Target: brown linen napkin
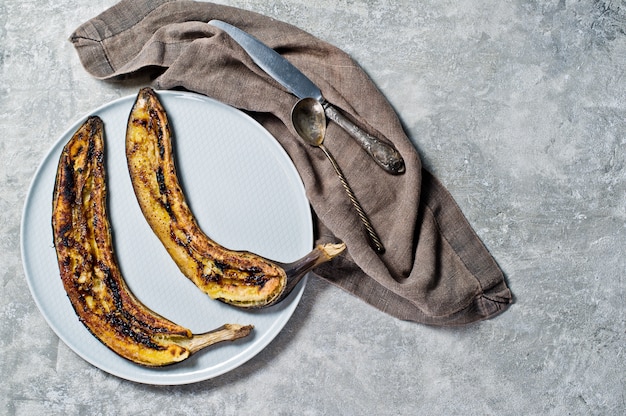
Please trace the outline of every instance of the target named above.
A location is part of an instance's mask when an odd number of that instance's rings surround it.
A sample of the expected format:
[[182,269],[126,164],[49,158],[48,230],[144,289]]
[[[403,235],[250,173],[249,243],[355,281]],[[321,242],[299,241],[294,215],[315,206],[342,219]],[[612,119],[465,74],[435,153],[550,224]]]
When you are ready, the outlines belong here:
[[[359,66],[344,52],[291,25],[245,10],[203,2],[160,0],[125,0],[80,26],[70,37],[88,73],[100,79],[122,79],[148,73],[153,77],[152,86],[161,89],[186,89],[210,96],[247,112],[268,129],[290,155],[301,176],[316,218],[318,241],[341,240],[347,244],[347,252],[331,263],[316,270],[316,274],[359,297],[379,309],[401,319],[436,325],[462,324],[490,317],[504,310],[511,301],[511,294],[496,263],[474,232],[445,188],[421,166],[419,157],[390,105]],[[369,132],[387,138],[404,156],[407,172],[395,177],[381,170],[349,136],[333,123],[329,124],[325,143],[337,160],[386,247],[386,253],[380,257],[369,246],[361,224],[330,164],[321,151],[302,142],[291,125],[289,112],[297,99],[255,65],[247,54],[226,34],[206,23],[212,19],[223,20],[251,33],[290,60],[318,85],[327,99]]]

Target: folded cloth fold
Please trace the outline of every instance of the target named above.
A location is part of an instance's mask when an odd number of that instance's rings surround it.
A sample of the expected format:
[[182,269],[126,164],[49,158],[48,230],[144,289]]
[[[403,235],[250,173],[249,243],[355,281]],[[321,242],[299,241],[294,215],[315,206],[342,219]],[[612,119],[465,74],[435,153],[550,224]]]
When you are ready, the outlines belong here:
[[[184,89],[204,94],[247,112],[264,126],[286,150],[300,174],[317,221],[316,237],[320,242],[340,240],[347,244],[347,253],[315,271],[317,275],[355,295],[377,308],[400,319],[435,325],[457,325],[488,318],[506,309],[513,299],[500,269],[443,185],[422,168],[418,153],[406,135],[395,112],[364,71],[343,51],[289,24],[246,10],[203,2],[167,0],[124,0],[76,29],[71,38],[85,69],[96,78],[113,80],[150,74],[152,86],[158,89]],[[249,56],[225,33],[206,23],[213,19],[223,20],[252,34],[287,58],[319,86],[325,98],[367,131],[394,144],[405,160],[406,173],[396,176],[385,173],[339,126],[329,123],[325,144],[337,160],[386,247],[385,255],[378,255],[370,247],[360,222],[333,169],[321,151],[302,142],[291,125],[290,111],[297,99],[254,64]]]

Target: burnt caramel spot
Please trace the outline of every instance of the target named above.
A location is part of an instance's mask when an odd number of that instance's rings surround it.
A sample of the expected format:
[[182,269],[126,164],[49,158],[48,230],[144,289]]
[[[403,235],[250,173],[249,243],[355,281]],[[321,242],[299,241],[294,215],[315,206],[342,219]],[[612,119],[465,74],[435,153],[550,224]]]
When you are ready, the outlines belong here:
[[139,126],[143,128],[147,128],[147,124],[148,124],[146,119],[133,118],[132,121],[133,124],[137,126]]
[[253,267],[246,268],[245,271],[252,274],[257,274],[262,272],[262,270],[261,268],[257,266],[253,266]]
[[61,227],[58,228],[58,234],[60,234],[58,239],[58,243],[59,243],[63,246],[68,248],[73,246],[73,240],[70,235],[70,234],[72,230],[72,226],[71,222],[63,224]]
[[105,315],[105,320],[119,333],[126,337],[130,338],[139,344],[155,350],[164,350],[165,348],[153,342],[149,335],[134,330],[131,323],[115,312]]
[[191,240],[189,235],[185,234],[186,238],[185,240],[179,238],[177,234],[176,234],[173,229],[170,234],[172,240],[179,246],[188,249],[187,251],[190,252],[188,248],[189,243]]
[[258,286],[262,288],[267,282],[269,280],[265,274],[261,273],[262,274],[253,274],[245,277],[245,284],[248,285]]
[[163,169],[160,165],[155,172],[160,194],[163,195],[167,196],[168,192],[167,187],[165,183],[165,178],[164,174]]
[[215,273],[211,274],[204,274],[204,272],[201,276],[204,281],[208,283],[221,283],[223,279],[223,276]]
[[63,171],[62,182],[60,183],[61,191],[62,196],[68,201],[74,201],[76,196],[75,187],[75,180],[73,172],[73,167],[68,163],[63,165]]
[[[225,279],[229,280],[230,284],[248,286],[255,286],[261,288],[271,279],[260,268],[255,266],[247,268],[234,268],[230,265],[216,260],[213,263],[214,267],[219,270],[219,272],[207,274],[203,272],[204,268],[201,261],[197,262],[200,273],[203,280],[208,283],[223,283]],[[234,275],[239,277],[233,279]]]
[[165,153],[164,134],[163,127],[161,124],[161,119],[159,116],[159,111],[153,107],[149,109],[150,120],[157,124],[153,128],[155,131],[157,138],[157,146],[159,150],[159,157],[163,160]]
[[98,266],[103,273],[105,277],[105,285],[109,290],[114,302],[115,308],[119,310],[123,310],[124,306],[121,295],[121,289],[117,281],[113,276],[110,269],[103,261],[98,262]]
[[95,160],[96,158],[97,163],[102,164],[104,160],[104,152],[100,151],[98,151],[97,150]]
[[90,134],[90,140],[88,141],[87,152],[86,157],[88,161],[94,160],[95,146],[95,141],[93,138],[96,134],[97,132],[91,129]]
[[160,165],[155,172],[156,179],[158,184],[160,194],[165,197],[165,201],[161,200],[161,204],[171,218],[174,220],[175,216],[170,205],[168,197],[169,193],[165,182],[165,178],[163,170]]
[[221,272],[225,272],[223,271],[228,268],[228,265],[225,263],[219,261],[215,261],[214,263],[215,267],[219,269]]

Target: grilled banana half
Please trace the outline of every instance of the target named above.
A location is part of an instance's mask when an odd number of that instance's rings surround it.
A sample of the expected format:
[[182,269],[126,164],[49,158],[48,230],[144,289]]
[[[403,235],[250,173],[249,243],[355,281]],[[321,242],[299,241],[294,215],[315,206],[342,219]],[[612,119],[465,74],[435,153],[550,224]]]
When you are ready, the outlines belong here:
[[149,88],[142,88],[139,93],[129,116],[126,140],[126,154],[131,180],[141,209],[148,223],[185,276],[211,297],[239,307],[254,308],[269,306],[283,299],[302,276],[317,265],[330,260],[344,250],[345,244],[330,244],[317,247],[305,257],[293,263],[287,264],[277,263],[250,252],[229,250],[211,239],[201,230],[188,206],[175,169],[172,144],[172,134],[166,113],[155,92]]
[[120,271],[113,249],[111,231],[106,208],[106,195],[107,191],[104,164],[104,139],[103,124],[100,118],[92,116],[79,128],[64,148],[60,158],[54,189],[52,221],[55,247],[63,285],[78,317],[93,335],[117,354],[135,363],[147,366],[162,366],[179,362],[205,347],[221,341],[238,339],[249,334],[253,327],[228,324],[208,333],[195,335],[188,329],[176,324],[157,314],[141,303],[130,291]]

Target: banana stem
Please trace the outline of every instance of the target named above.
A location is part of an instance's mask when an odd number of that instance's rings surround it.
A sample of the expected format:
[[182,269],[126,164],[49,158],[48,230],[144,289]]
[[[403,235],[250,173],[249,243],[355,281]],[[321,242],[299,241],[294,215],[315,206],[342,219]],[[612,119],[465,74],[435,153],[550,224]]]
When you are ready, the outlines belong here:
[[199,351],[211,345],[225,341],[233,341],[245,337],[250,334],[253,329],[253,325],[226,324],[216,329],[202,334],[195,334],[190,338],[183,339],[177,342],[177,344],[189,350],[191,354]]
[[292,263],[281,265],[287,274],[287,285],[282,295],[271,304],[278,303],[288,296],[295,287],[306,274],[319,265],[331,260],[345,250],[346,246],[344,242],[336,244],[328,243],[323,245],[319,245],[313,250],[302,258]]

